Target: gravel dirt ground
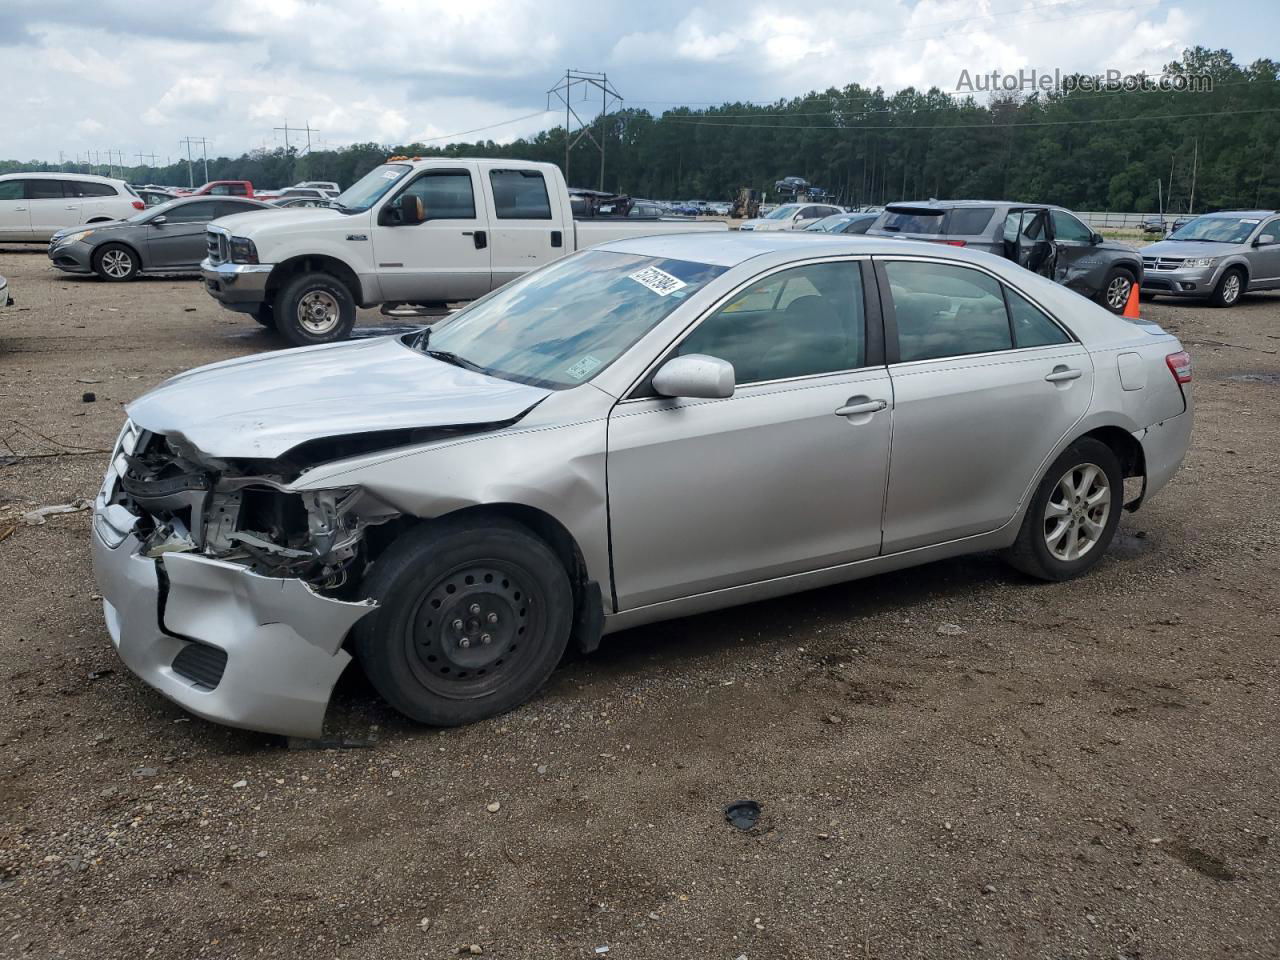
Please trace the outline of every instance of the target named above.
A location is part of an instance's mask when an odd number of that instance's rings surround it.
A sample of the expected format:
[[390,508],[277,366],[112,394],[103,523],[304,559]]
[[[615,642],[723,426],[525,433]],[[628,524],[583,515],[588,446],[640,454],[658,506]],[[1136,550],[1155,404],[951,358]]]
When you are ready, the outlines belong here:
[[[88,514],[53,516],[42,526],[0,524],[4,616],[0,621],[0,956],[52,958],[422,957],[609,958],[1231,958],[1280,956],[1278,588],[1280,584],[1280,294],[1254,294],[1230,311],[1160,302],[1143,310],[1179,334],[1194,357],[1198,418],[1192,453],[1175,483],[1124,523],[1108,558],[1083,580],[1057,585],[1033,584],[983,555],[611,636],[596,655],[567,661],[536,700],[511,714],[461,730],[424,730],[397,717],[353,668],[342,680],[328,719],[331,732],[369,743],[361,749],[290,749],[281,739],[228,730],[186,716],[120,666],[105,631],[87,556]],[[0,516],[95,494],[105,455],[48,455],[110,446],[128,401],[180,369],[283,345],[249,320],[221,311],[193,280],[145,280],[120,286],[58,276],[35,247],[0,250],[18,304],[0,319],[0,438],[23,459],[0,458]],[[761,823],[745,834],[724,823],[722,805],[746,797],[763,804]]]

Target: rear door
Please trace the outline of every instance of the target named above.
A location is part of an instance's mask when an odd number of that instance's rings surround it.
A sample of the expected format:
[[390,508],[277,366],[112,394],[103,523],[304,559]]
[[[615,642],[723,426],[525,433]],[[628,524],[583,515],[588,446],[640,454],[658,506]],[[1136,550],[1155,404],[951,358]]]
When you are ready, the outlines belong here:
[[[417,171],[400,186],[379,209],[373,237],[377,269],[385,301],[428,302],[474,299],[491,290],[490,244],[487,232],[487,218],[475,171],[467,165],[446,165]],[[406,198],[419,198],[426,218],[422,223],[402,222],[399,208]]]
[[485,190],[493,209],[491,244],[492,255],[493,287],[498,287],[564,255],[567,251],[565,233],[573,225],[563,223],[552,200],[551,187],[540,170],[523,168],[506,169],[490,168],[485,171]]
[[1014,517],[1024,493],[1039,476],[1047,457],[1088,408],[1093,388],[1093,366],[1087,350],[1041,308],[991,274],[973,267],[922,258],[882,259],[877,262],[886,328],[886,345],[895,406],[891,466],[884,518],[884,550],[886,554],[981,534],[997,529]]
[[31,232],[35,239],[46,240],[59,230],[82,223],[80,212],[81,201],[75,194],[73,186],[68,183],[68,188],[64,193],[64,183],[60,180],[43,178],[33,178],[26,181],[26,193],[31,219]]
[[0,240],[22,240],[31,238],[31,224],[29,204],[25,197],[25,181],[21,179],[0,180]]
[[1005,245],[1005,256],[1027,269],[1051,279],[1055,276],[1056,255],[1050,236],[1049,213],[1048,208],[1014,208],[1007,213],[1003,232]]
[[626,609],[874,557],[880,551],[880,529],[894,402],[882,355],[878,309],[863,298],[874,282],[864,278],[859,261],[837,260],[775,270],[740,288],[674,345],[666,356],[703,353],[733,363],[737,380],[733,397],[716,400],[659,397],[641,390],[616,406],[610,418],[608,448],[609,511],[615,583],[620,608]]
[[149,222],[146,226],[146,243],[147,251],[145,265],[147,269],[171,269],[197,265],[206,255],[206,227],[208,222],[231,211],[220,212],[225,201],[207,198],[181,204],[163,215],[164,223]]

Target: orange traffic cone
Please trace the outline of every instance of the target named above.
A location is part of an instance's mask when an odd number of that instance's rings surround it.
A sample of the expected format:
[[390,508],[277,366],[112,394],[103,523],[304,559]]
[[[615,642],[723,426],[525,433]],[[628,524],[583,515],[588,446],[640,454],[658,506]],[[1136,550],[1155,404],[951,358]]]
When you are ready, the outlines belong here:
[[1139,319],[1139,291],[1137,283],[1131,286],[1129,297],[1123,311],[1122,316],[1129,319]]

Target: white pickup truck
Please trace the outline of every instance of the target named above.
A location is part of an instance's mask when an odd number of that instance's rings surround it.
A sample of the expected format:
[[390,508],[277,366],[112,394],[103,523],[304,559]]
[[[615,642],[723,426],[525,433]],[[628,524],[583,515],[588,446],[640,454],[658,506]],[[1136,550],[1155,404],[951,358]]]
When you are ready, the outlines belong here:
[[684,222],[633,218],[574,220],[563,173],[553,164],[511,160],[393,157],[336,198],[332,207],[285,210],[269,215],[237,215],[220,219],[208,226],[208,256],[200,266],[208,292],[226,308],[249,314],[296,345],[325,343],[349,337],[357,307],[408,303],[434,305],[475,299],[539,266],[592,245],[642,235],[728,229],[724,222]]

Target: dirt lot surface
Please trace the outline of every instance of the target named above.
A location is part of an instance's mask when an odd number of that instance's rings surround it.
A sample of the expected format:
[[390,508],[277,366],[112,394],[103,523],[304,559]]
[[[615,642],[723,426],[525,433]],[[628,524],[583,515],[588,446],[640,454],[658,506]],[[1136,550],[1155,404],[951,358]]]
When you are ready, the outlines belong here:
[[[1258,294],[1231,310],[1157,304],[1143,309],[1182,337],[1195,358],[1198,417],[1193,450],[1177,481],[1124,524],[1108,559],[1085,579],[1057,586],[1031,583],[983,555],[607,637],[599,654],[566,662],[532,704],[494,721],[445,732],[411,726],[383,704],[354,667],[343,680],[328,719],[331,732],[372,742],[366,749],[290,749],[280,740],[191,720],[119,665],[104,628],[88,558],[89,515],[80,512],[17,528],[0,542],[4,611],[0,629],[0,956],[52,958],[445,958],[474,953],[497,958],[734,958],[1231,958],[1280,956],[1280,673],[1280,567],[1280,294]],[[0,511],[64,503],[96,493],[105,455],[37,456],[108,447],[122,422],[122,405],[169,375],[197,364],[282,346],[250,321],[219,310],[194,281],[148,280],[120,286],[56,276],[36,248],[0,251],[18,305],[0,318],[0,438],[26,458],[0,466]],[[761,825],[745,834],[723,822],[722,805],[745,797],[763,804]]]

